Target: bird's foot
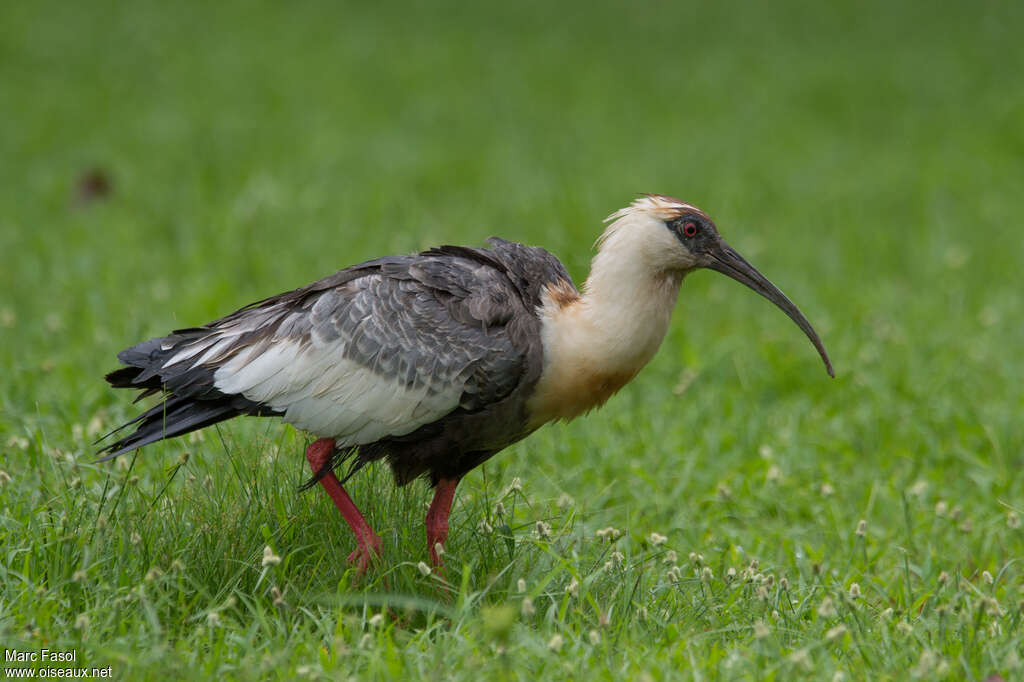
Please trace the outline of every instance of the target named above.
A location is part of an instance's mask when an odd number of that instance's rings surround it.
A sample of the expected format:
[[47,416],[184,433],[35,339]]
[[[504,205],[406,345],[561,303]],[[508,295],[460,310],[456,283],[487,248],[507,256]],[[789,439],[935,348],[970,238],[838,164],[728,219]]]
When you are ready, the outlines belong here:
[[356,565],[357,570],[357,574],[360,578],[365,575],[371,563],[379,561],[381,554],[381,547],[382,543],[379,537],[372,533],[367,537],[362,537],[358,539],[357,548],[347,557],[347,561],[351,564]]

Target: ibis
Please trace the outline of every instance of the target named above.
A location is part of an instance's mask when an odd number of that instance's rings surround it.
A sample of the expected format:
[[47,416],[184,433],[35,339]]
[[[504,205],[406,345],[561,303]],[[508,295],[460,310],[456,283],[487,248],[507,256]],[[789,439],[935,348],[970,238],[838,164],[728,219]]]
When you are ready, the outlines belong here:
[[105,375],[112,387],[142,390],[140,396],[161,395],[159,402],[108,436],[134,425],[135,430],[99,450],[103,460],[241,415],[277,417],[316,437],[305,452],[312,474],[306,486],[322,485],[355,535],[356,547],[348,559],[363,573],[382,545],[334,471],[342,470],[345,480],[369,462],[386,460],[399,486],[424,477],[435,490],[425,521],[428,553],[434,565],[440,565],[455,488],[466,473],[549,422],[572,419],[604,404],[649,362],[663,340],[684,277],[700,267],[715,270],[742,283],[780,307],[810,339],[832,377],[834,373],[822,341],[797,306],[722,239],[710,217],[699,208],[666,195],[642,195],[607,219],[587,281],[579,290],[558,258],[541,248],[491,237],[488,248],[443,245],[414,255],[384,257],[348,267],[307,286],[250,304],[216,321],[142,342],[117,354],[124,366]]

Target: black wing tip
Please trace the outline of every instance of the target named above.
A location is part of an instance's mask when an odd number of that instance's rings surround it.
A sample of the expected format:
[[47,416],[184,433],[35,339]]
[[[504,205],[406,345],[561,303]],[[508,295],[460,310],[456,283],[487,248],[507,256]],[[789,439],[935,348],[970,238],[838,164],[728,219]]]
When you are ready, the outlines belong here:
[[94,460],[93,459],[93,464],[97,464],[109,461],[120,455],[139,447],[132,447],[122,448],[112,452],[110,451],[119,444],[119,442],[100,449],[96,454],[102,456]]
[[105,380],[115,388],[131,388],[135,387],[134,381],[143,370],[140,368],[132,366],[118,368],[104,375]]
[[[343,486],[355,474],[365,466],[369,461],[361,457],[353,457],[362,449],[358,446],[344,447],[339,448],[336,446],[327,460],[319,470],[313,473],[311,477],[300,485],[298,489],[301,492],[314,487],[324,476],[338,468],[347,460],[352,459],[344,478],[340,481]],[[372,446],[363,446],[362,450],[372,451]]]

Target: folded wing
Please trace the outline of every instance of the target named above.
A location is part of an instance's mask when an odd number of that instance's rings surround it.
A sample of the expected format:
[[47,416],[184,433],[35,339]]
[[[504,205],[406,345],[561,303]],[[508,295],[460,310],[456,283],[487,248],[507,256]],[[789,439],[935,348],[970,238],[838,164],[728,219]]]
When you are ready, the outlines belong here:
[[476,410],[514,390],[523,375],[524,351],[508,332],[516,316],[532,314],[498,261],[486,250],[447,247],[415,256],[381,259],[350,268],[304,288],[262,301],[203,327],[185,330],[129,348],[118,356],[128,366],[107,376],[114,386],[142,388],[146,394],[167,390],[167,400],[140,417],[138,431],[104,449],[112,456],[156,440],[188,432],[167,416],[181,414],[181,425],[198,428],[238,414],[282,415],[287,422],[322,437],[338,438],[339,446],[365,444],[387,437],[405,435],[456,410]]

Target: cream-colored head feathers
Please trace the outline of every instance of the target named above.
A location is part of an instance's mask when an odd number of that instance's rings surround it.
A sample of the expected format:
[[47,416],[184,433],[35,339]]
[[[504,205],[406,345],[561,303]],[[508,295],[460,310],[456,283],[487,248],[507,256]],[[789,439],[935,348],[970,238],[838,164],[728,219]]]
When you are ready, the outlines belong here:
[[696,265],[696,259],[666,227],[666,223],[688,213],[707,218],[706,214],[695,206],[668,196],[656,194],[647,194],[638,198],[628,206],[613,213],[605,221],[608,225],[595,244],[598,251],[594,264],[611,259],[630,259],[653,274],[690,269]]
[[657,194],[646,194],[639,197],[628,206],[613,213],[603,221],[609,223],[631,215],[642,214],[665,222],[678,217],[684,213],[691,212],[706,216],[702,210],[693,205],[670,196]]

